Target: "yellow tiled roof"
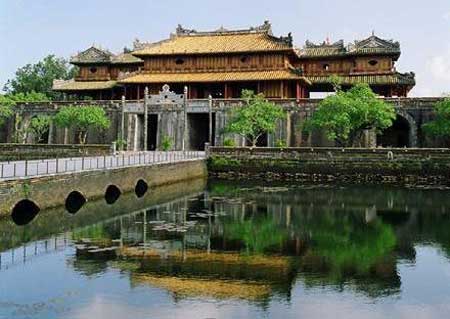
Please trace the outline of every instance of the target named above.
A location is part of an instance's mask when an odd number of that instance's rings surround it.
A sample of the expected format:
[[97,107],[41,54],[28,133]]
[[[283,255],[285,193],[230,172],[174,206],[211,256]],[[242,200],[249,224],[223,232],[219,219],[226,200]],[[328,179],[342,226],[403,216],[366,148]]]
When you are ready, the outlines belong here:
[[67,80],[69,81],[54,80],[52,89],[55,91],[80,91],[87,90],[85,91],[92,90],[103,90],[110,89],[116,86],[117,82],[115,81],[81,81]]
[[134,51],[133,55],[137,56],[154,55],[169,55],[192,54],[225,53],[234,53],[293,50],[291,46],[277,38],[263,32],[257,32],[253,33],[231,34],[202,34],[192,35],[174,36],[167,40],[152,44],[140,50]]
[[235,299],[254,300],[264,299],[270,297],[271,292],[271,288],[268,283],[254,282],[246,282],[235,280],[229,280],[206,278],[194,278],[178,276],[173,277],[149,274],[132,274],[131,278],[132,284],[148,285],[166,290],[180,296],[189,297],[199,297],[197,296],[212,297],[218,299],[227,299],[231,298]]
[[132,64],[143,63],[143,60],[134,56],[130,53],[122,53],[111,58],[111,62],[114,64]]
[[243,81],[254,81],[277,80],[302,80],[308,82],[304,77],[295,74],[288,70],[270,70],[266,71],[253,71],[231,72],[220,72],[198,73],[146,73],[134,75],[119,81],[119,83],[186,83],[193,82],[197,83],[202,82],[220,82]]
[[[403,85],[415,85],[415,80],[413,74],[407,74],[396,73],[392,74],[377,74],[369,75],[371,74],[357,75],[339,76],[342,84],[347,85],[352,85],[360,83],[364,83],[372,85],[398,84]],[[330,76],[307,76],[306,78],[314,84],[326,84],[330,83]]]

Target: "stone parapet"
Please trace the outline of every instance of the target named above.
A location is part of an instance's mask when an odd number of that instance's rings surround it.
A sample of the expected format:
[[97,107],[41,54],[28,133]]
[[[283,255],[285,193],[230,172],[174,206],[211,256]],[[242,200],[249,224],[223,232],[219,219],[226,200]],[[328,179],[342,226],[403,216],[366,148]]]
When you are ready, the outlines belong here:
[[12,143],[2,144],[0,142],[0,161],[26,160],[43,159],[69,157],[96,156],[109,155],[111,152],[111,145],[81,145],[69,144],[65,145],[59,144],[16,144]]
[[433,184],[446,185],[450,180],[450,149],[432,149],[342,148],[250,148],[244,147],[238,148],[212,147],[208,150],[209,154],[208,165],[210,175],[220,177],[277,179],[344,182],[371,182],[412,184]]

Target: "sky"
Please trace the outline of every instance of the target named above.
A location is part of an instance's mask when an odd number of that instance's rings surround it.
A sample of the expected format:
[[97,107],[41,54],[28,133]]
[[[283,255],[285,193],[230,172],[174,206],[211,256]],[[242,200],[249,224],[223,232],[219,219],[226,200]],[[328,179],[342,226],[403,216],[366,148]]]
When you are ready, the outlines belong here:
[[450,0],[286,0],[191,0],[187,1],[175,0],[22,0],[0,0],[0,89],[17,69],[29,63],[35,63],[50,53],[67,58],[89,47],[93,44],[119,53],[125,46],[132,47],[133,40],[138,38],[142,41],[158,41],[168,37],[178,24],[197,30],[215,30],[222,26],[231,29],[260,25],[265,20],[270,20],[275,35],[280,36],[292,32],[295,46],[303,46],[306,40],[321,42],[328,38],[332,41],[343,39],[347,43],[368,37],[373,31],[382,38],[398,40],[401,44],[402,54],[397,64],[398,71],[403,72],[415,71],[417,84],[410,96],[439,96],[450,91]]

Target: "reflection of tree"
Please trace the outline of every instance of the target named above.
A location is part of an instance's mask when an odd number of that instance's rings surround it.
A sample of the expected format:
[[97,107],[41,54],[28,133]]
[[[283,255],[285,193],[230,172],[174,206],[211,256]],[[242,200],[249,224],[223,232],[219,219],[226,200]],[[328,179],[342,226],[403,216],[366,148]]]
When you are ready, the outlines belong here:
[[416,211],[412,216],[412,221],[406,225],[402,225],[397,232],[399,234],[401,242],[408,243],[411,248],[415,244],[424,244],[434,243],[439,246],[448,259],[450,259],[450,211],[442,209],[431,211]]
[[[340,287],[346,284],[371,296],[394,293],[398,291],[400,280],[396,270],[396,249],[398,245],[395,231],[393,226],[377,216],[377,207],[370,201],[381,201],[378,195],[363,199],[352,190],[332,189],[296,191],[295,188],[288,191],[270,194],[253,191],[243,191],[239,195],[243,202],[250,201],[258,202],[258,206],[276,207],[272,211],[268,208],[269,214],[252,215],[250,220],[236,220],[227,222],[224,232],[224,238],[234,244],[239,241],[247,253],[271,253],[301,255],[297,262],[297,266],[300,271],[302,280],[308,285],[314,287],[326,285]],[[236,186],[227,184],[210,185],[211,194],[234,197]],[[384,200],[384,204],[393,205],[394,200]],[[402,194],[402,200],[410,194]],[[389,209],[384,213],[389,215]],[[295,250],[291,246],[294,242]]]
[[73,240],[80,240],[84,238],[88,238],[92,240],[98,240],[109,241],[116,238],[120,238],[120,228],[116,227],[115,223],[99,223],[89,226],[73,230],[72,235]]
[[368,224],[364,223],[362,216],[357,217],[353,214],[334,214],[325,212],[320,214],[315,214],[314,218],[300,220],[299,231],[304,234],[310,243],[312,252],[316,255],[326,258],[331,268],[330,274],[339,281],[345,273],[352,273],[356,275],[363,275],[368,273],[373,265],[381,258],[390,254],[396,246],[396,238],[391,226],[385,224],[378,220]]
[[248,253],[259,254],[268,252],[274,249],[279,250],[288,238],[288,230],[277,225],[272,217],[264,217],[241,221],[236,221],[226,224],[225,229],[225,238],[228,240],[238,240],[242,242],[244,250]]
[[[396,270],[396,262],[393,252],[396,246],[396,237],[392,227],[384,223],[379,219],[367,224],[365,223],[363,214],[349,213],[337,210],[314,214],[313,218],[300,213],[295,221],[298,231],[307,242],[308,250],[300,263],[301,272],[305,274],[304,280],[306,284],[313,286],[327,284],[340,286],[351,281],[354,288],[365,292],[372,296],[387,293],[396,292],[400,283]],[[321,274],[321,276],[310,276],[310,274]]]

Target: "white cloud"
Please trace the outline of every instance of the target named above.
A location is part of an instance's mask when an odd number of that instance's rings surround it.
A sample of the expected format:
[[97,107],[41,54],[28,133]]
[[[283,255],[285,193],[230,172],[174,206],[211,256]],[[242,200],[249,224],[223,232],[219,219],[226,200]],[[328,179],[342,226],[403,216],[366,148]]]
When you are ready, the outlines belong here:
[[449,21],[450,21],[450,11],[446,13],[443,15],[444,20]]
[[431,73],[432,76],[438,80],[450,82],[450,49],[447,50],[447,51],[439,55],[437,55],[433,57],[428,61],[427,65],[427,69],[429,69]]

